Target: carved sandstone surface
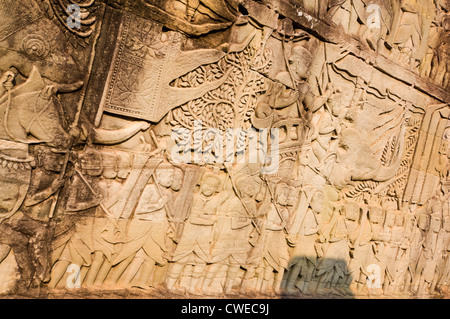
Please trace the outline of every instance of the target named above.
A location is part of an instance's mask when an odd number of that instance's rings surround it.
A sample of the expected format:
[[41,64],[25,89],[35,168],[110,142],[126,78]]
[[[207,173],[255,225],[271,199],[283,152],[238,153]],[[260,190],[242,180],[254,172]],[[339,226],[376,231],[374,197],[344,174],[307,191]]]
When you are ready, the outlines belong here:
[[252,297],[259,296],[300,298],[448,297],[450,280],[450,11],[450,2],[442,0],[107,0],[0,0],[0,294],[4,296],[61,297],[118,296],[132,293],[140,297]]

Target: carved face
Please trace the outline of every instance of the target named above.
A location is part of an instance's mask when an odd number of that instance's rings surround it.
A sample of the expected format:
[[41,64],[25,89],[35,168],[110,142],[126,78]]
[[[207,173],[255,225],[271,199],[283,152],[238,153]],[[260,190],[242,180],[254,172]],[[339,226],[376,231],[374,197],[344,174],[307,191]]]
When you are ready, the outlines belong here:
[[306,49],[300,45],[297,45],[292,48],[291,54],[288,60],[290,68],[297,80],[306,80],[309,76],[309,71],[312,61],[310,53]]
[[287,205],[288,201],[289,192],[289,188],[287,185],[283,184],[279,184],[276,191],[276,195],[277,203],[283,206]]
[[418,225],[421,230],[427,230],[429,226],[429,216],[425,214],[421,214],[420,216],[419,214]]
[[404,215],[399,211],[395,213],[395,226],[403,226],[404,222]]
[[241,197],[251,197],[255,196],[256,190],[253,184],[251,183],[247,180],[243,178],[241,179],[240,179],[236,182],[236,186]]
[[209,197],[213,195],[215,193],[219,186],[220,182],[219,180],[213,177],[209,177],[204,180],[204,181],[200,186],[200,191],[204,196]]
[[171,186],[171,189],[175,191],[179,191],[181,189],[183,181],[183,171],[179,168],[174,168],[173,178],[173,182]]
[[316,212],[320,213],[323,212],[325,205],[325,197],[323,193],[319,191],[315,193],[311,199],[310,204],[311,208]]
[[348,202],[350,203],[346,203],[344,206],[345,215],[346,219],[353,221],[357,221],[359,219],[360,209],[359,205],[355,202]]
[[446,232],[450,232],[450,216],[446,216],[445,218],[444,216],[444,229]]
[[386,213],[385,226],[390,227],[394,226],[395,222],[395,216],[394,212],[391,211],[387,211]]
[[439,215],[435,215],[431,217],[430,226],[430,230],[434,232],[439,232],[439,231],[441,228],[441,219]]
[[376,206],[373,206],[369,207],[369,219],[371,223],[376,224],[381,224],[383,221],[383,213],[382,209]]
[[162,186],[168,188],[172,186],[174,179],[174,170],[171,168],[164,168],[162,169],[157,169],[156,172],[156,178],[158,183]]
[[299,190],[295,187],[291,187],[290,190],[287,202],[287,206],[295,206],[298,200],[299,196]]

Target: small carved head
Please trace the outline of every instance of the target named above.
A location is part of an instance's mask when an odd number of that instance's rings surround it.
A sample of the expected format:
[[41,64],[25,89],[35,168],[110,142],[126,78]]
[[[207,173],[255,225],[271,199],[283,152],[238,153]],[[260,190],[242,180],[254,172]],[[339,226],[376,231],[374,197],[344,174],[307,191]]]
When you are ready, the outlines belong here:
[[425,231],[426,230],[429,228],[429,215],[423,213],[419,215],[418,222],[418,226],[420,229]]
[[305,80],[309,77],[310,73],[310,69],[312,62],[312,55],[304,46],[300,45],[295,45],[292,49],[291,54],[289,57],[288,61],[291,70],[297,78],[296,80]]
[[444,221],[443,225],[444,229],[446,232],[450,232],[450,215],[448,215],[444,217]]
[[105,178],[109,179],[113,179],[117,177],[118,165],[117,166],[118,159],[116,155],[112,153],[105,153],[107,152],[103,153],[102,154],[103,170],[102,174]]
[[396,226],[400,227],[404,225],[404,213],[401,211],[396,211],[394,215],[395,215],[395,226]]
[[244,198],[248,197],[252,197],[256,196],[256,190],[253,184],[254,183],[249,182],[249,180],[248,176],[243,175],[238,177],[235,182],[238,193],[239,191],[239,196]]
[[383,211],[380,207],[376,206],[369,206],[369,214],[368,212],[369,221],[373,224],[382,224],[383,220]]
[[279,204],[283,206],[286,206],[288,202],[288,200],[290,189],[288,185],[286,183],[282,182],[277,184],[275,198],[276,196],[276,202]]
[[291,185],[289,195],[287,201],[287,206],[295,206],[298,200],[299,196],[299,191],[298,187],[292,186]]
[[323,192],[321,191],[316,191],[312,197],[310,201],[310,205],[314,212],[320,213],[324,211],[325,203],[325,196]]
[[204,196],[209,197],[213,195],[218,189],[220,185],[220,180],[218,176],[211,173],[205,173],[202,177],[202,178],[200,182],[200,191]]
[[431,216],[430,226],[430,230],[433,232],[439,232],[440,228],[441,230],[442,223],[441,214],[439,213],[433,213]]
[[162,186],[167,188],[171,187],[174,181],[174,170],[173,166],[169,164],[170,165],[161,165],[157,168],[155,173],[158,184]]
[[126,179],[128,176],[131,170],[131,158],[129,154],[123,152],[119,154],[118,165],[118,172],[117,177],[120,179]]
[[349,220],[353,221],[357,221],[359,220],[360,212],[361,211],[359,206],[358,203],[357,203],[353,201],[348,201],[348,202],[344,204],[343,208],[345,215],[346,219]]

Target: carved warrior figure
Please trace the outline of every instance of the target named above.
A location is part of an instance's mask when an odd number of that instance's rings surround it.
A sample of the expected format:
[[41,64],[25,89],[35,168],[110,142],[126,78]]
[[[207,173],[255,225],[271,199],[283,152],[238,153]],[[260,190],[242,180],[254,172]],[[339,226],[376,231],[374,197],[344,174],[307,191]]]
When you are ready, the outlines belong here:
[[[19,266],[21,277],[19,287],[24,288],[29,286],[36,271],[36,281],[47,281],[49,277],[48,252],[48,229],[42,221],[48,221],[50,212],[41,212],[39,216],[33,216],[33,212],[37,209],[44,209],[36,206],[51,197],[63,184],[64,174],[61,163],[46,163],[48,164],[61,165],[54,176],[43,189],[39,184],[46,175],[45,171],[31,171],[36,162],[36,158],[30,155],[30,145],[40,144],[67,152],[67,148],[73,143],[76,132],[72,131],[73,136],[67,132],[61,124],[59,105],[55,99],[56,87],[46,85],[38,70],[34,67],[25,83],[14,87],[13,82],[16,75],[13,71],[7,71],[3,76],[2,85],[6,91],[0,99],[3,120],[0,129],[1,144],[3,145],[1,159],[3,164],[2,185],[9,185],[3,192],[1,224],[2,231],[1,236],[4,243],[13,247]],[[33,248],[29,248],[28,242],[32,237],[35,243]],[[30,186],[32,176],[34,185]],[[47,148],[48,155],[53,153]],[[30,196],[25,199],[28,190]]]
[[167,281],[167,287],[169,291],[177,291],[175,285],[188,264],[193,266],[193,272],[188,284],[187,291],[192,294],[201,294],[201,277],[205,270],[206,264],[210,262],[210,250],[213,237],[213,231],[217,218],[217,214],[222,198],[218,193],[221,182],[217,176],[211,173],[205,172],[201,179],[198,190],[194,195],[192,206],[189,216],[185,223],[181,237],[171,257],[172,264],[169,270]]
[[258,290],[265,293],[279,293],[284,271],[288,268],[289,256],[288,247],[289,225],[291,216],[287,207],[290,189],[287,184],[281,182],[276,185],[275,197],[267,214],[267,219],[264,228],[264,248],[262,256],[262,261],[263,275],[257,287]]
[[348,271],[347,267],[349,260],[348,234],[355,229],[357,219],[360,217],[354,214],[354,212],[348,211],[344,212],[342,208],[342,204],[338,202],[338,193],[331,186],[326,192],[330,206],[328,210],[320,214],[321,220],[320,225],[319,238],[318,242],[321,244],[318,250],[318,254],[320,259],[315,274],[318,279],[318,284],[316,289],[316,293],[321,294],[340,291],[341,285],[346,279],[348,275]]
[[[317,246],[317,242],[319,229],[318,215],[323,212],[326,206],[325,199],[323,193],[317,190],[312,196],[310,201],[310,205],[302,219],[300,229],[296,239],[296,245],[290,253],[289,270],[287,273],[285,289],[289,293],[295,294],[299,290],[305,294],[309,293],[308,287],[313,277],[314,271],[318,263]],[[294,213],[299,213],[299,211]]]
[[[248,177],[243,175],[236,178],[234,183],[238,194],[233,194],[224,198],[229,198],[222,203],[218,210],[217,219],[213,236],[214,240],[211,249],[211,256],[210,261],[212,264],[206,274],[203,289],[207,292],[211,282],[218,273],[221,267],[225,265],[227,269],[224,288],[224,293],[229,294],[233,292],[232,289],[238,274],[239,267],[246,267],[248,254],[251,248],[250,240],[250,236],[253,230],[253,223],[254,219],[259,217],[255,199],[256,195],[256,189],[254,185],[248,181]],[[222,196],[226,195],[222,192]]]
[[[448,105],[440,105],[429,132],[424,124],[432,104],[446,102],[445,92],[431,83],[448,86],[448,41],[444,37],[449,13],[441,1],[383,0],[305,0],[295,9],[305,10],[303,18],[285,18],[289,0],[279,7],[270,1],[205,0],[127,1],[59,0],[27,1],[0,0],[0,268],[16,257],[19,293],[46,282],[49,293],[60,294],[67,286],[71,264],[81,267],[76,281],[82,284],[82,293],[138,287],[148,293],[167,288],[159,293],[213,296],[240,294],[339,295],[423,295],[448,292],[450,239]],[[203,132],[210,129],[222,133],[230,129],[274,129],[279,131],[278,173],[261,172],[261,165],[207,163],[172,164],[170,155],[171,129],[184,128],[194,138],[201,120]],[[71,13],[64,6],[77,3],[81,9],[80,28],[73,30],[63,22]],[[416,181],[417,201],[402,198],[405,186],[417,171],[427,176]],[[402,72],[421,61],[421,78],[413,79],[414,85],[406,85]],[[87,60],[101,68],[107,58],[113,60],[106,73],[86,81],[92,75]],[[339,24],[360,46],[342,46]],[[187,145],[183,151],[193,153],[210,142],[203,138]],[[112,28],[117,45],[105,43],[103,31]],[[84,119],[81,107],[86,104],[91,114],[98,107],[97,118]],[[381,21],[376,29],[368,19],[373,12]],[[87,94],[92,86],[100,101]],[[94,28],[102,16],[102,28]],[[78,101],[78,108],[67,108]],[[232,159],[240,152],[233,150]]]
[[173,200],[173,196],[171,188],[174,182],[174,167],[170,164],[163,163],[159,165],[142,192],[133,217],[130,221],[127,231],[129,235],[126,243],[122,246],[121,251],[114,259],[114,263],[121,271],[115,269],[115,275],[108,281],[112,285],[116,284],[123,275],[124,279],[119,282],[124,285],[130,284],[145,289],[163,282],[161,276],[163,275],[167,264],[168,254],[171,247],[169,235],[175,233],[169,221],[172,217],[171,204]]

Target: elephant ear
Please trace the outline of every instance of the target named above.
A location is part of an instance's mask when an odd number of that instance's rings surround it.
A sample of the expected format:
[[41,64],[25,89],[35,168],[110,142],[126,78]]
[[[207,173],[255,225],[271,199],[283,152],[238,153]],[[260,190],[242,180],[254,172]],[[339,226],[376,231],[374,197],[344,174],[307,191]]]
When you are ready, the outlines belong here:
[[97,7],[95,0],[44,0],[42,3],[42,7],[47,17],[48,18],[61,26],[71,44],[75,47],[79,46],[86,47],[89,43],[89,38],[94,31],[96,19],[95,14]]

